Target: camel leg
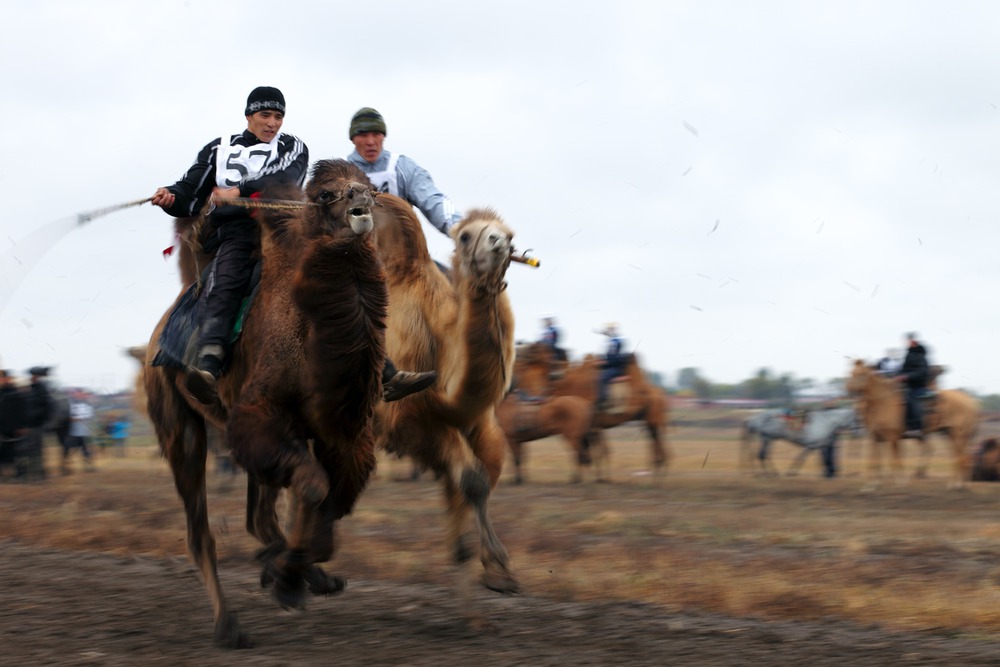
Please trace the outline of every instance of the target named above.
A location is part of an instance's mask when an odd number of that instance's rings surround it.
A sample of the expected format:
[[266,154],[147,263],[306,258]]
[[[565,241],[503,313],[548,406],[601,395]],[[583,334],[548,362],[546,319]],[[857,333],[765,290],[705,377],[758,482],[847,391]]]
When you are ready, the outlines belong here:
[[487,506],[489,495],[499,479],[505,452],[503,432],[495,420],[489,419],[479,427],[472,429],[469,435],[470,445],[482,465],[464,469],[461,481],[461,491],[475,510],[475,516],[481,543],[481,558],[484,568],[483,583],[486,587],[501,593],[516,593],[519,587],[510,570],[508,553],[495,531]]
[[882,472],[881,469],[881,453],[882,441],[877,435],[873,435],[869,442],[868,459],[868,475],[869,485],[878,485],[881,481]]
[[[247,472],[249,478],[259,481],[268,480],[270,486],[290,487],[290,492],[299,500],[291,524],[291,532],[287,540],[287,548],[272,559],[268,554],[269,567],[274,567],[275,595],[283,608],[300,608],[304,605],[305,573],[312,564],[310,557],[310,539],[316,530],[314,524],[318,519],[318,508],[329,493],[329,481],[326,473],[309,451],[304,443],[290,437],[291,430],[277,415],[269,413],[264,406],[251,403],[242,403],[231,411],[225,437],[235,459]],[[269,532],[268,512],[258,507],[262,536],[274,537],[273,531]]]
[[[151,415],[163,450],[172,470],[176,489],[183,502],[187,521],[187,542],[190,556],[201,574],[213,608],[216,643],[227,648],[244,648],[250,645],[248,636],[241,630],[235,614],[229,611],[219,578],[215,541],[208,523],[206,481],[207,443],[204,420],[181,404],[176,395],[172,398],[158,398]],[[167,416],[165,402],[173,403],[171,414]]]
[[571,468],[572,472],[569,480],[570,484],[577,484],[582,483],[584,476],[584,467],[592,463],[592,461],[589,449],[583,441],[579,439],[574,439],[571,434],[563,432],[562,436],[567,445],[571,461]]
[[517,439],[508,437],[507,441],[514,467],[514,483],[518,485],[523,484],[525,480],[522,471],[522,466],[526,458],[526,450],[523,443]]
[[651,439],[651,446],[654,480],[658,480],[665,471],[669,461],[669,456],[666,445],[665,440],[661,435],[661,426],[651,421],[647,421],[645,424],[647,432]]
[[582,437],[582,441],[587,447],[590,452],[595,468],[595,478],[597,482],[611,482],[610,455],[609,448],[601,430],[596,428],[590,430]]
[[898,483],[907,481],[905,479],[904,468],[902,458],[902,448],[901,441],[897,439],[890,442],[890,450],[892,458],[893,474],[894,480]]
[[971,477],[971,466],[968,451],[968,443],[971,439],[971,436],[966,436],[965,431],[955,430],[948,433],[949,440],[952,449],[953,465],[952,479],[949,488],[963,488],[965,484]]

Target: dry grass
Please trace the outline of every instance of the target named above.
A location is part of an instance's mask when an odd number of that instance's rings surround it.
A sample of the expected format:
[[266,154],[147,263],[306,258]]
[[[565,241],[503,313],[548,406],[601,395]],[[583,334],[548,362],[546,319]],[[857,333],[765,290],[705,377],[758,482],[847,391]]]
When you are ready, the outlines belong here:
[[[848,442],[841,459],[847,474],[833,481],[820,478],[817,461],[810,461],[798,478],[758,479],[738,474],[734,429],[674,428],[670,436],[675,457],[668,476],[658,483],[647,473],[648,449],[640,430],[626,427],[612,433],[613,484],[569,484],[569,452],[553,438],[530,444],[527,485],[515,486],[505,477],[491,499],[492,514],[526,593],[570,600],[627,599],[656,603],[670,609],[695,609],[772,618],[838,618],[908,629],[944,628],[948,633],[1000,634],[1000,573],[995,555],[1000,547],[1000,484],[977,484],[958,492],[944,488],[950,464],[943,443],[936,443],[930,478],[864,492],[861,446]],[[6,536],[21,542],[72,550],[140,554],[186,558],[183,513],[168,470],[148,442],[123,459],[99,459],[97,473],[79,473],[34,485],[0,484],[0,504]],[[339,532],[342,546],[332,568],[349,576],[449,584],[452,574],[445,547],[441,491],[428,477],[417,483],[393,482],[391,476],[407,469],[403,462],[381,461],[379,474]],[[212,477],[209,507],[222,561],[248,558],[257,546],[243,531],[243,485],[221,491],[219,477]],[[781,443],[775,451],[778,467],[784,470],[797,450]]]

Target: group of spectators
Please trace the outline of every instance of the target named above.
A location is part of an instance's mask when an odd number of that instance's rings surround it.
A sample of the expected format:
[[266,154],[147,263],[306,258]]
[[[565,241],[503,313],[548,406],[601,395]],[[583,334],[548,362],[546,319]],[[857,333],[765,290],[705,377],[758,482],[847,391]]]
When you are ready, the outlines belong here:
[[47,477],[43,453],[43,440],[45,432],[52,431],[56,436],[62,448],[60,470],[64,475],[69,473],[72,454],[80,450],[86,470],[94,470],[92,444],[96,436],[116,445],[116,451],[122,452],[129,425],[126,417],[104,420],[98,433],[94,432],[95,411],[90,396],[81,389],[71,390],[65,396],[48,386],[49,367],[36,366],[28,370],[29,381],[21,386],[10,370],[0,370],[0,480],[41,481]]

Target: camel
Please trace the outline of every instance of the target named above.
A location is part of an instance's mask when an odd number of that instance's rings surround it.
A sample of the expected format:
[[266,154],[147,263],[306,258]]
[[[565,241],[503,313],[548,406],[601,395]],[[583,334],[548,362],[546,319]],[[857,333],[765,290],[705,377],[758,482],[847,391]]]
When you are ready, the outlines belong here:
[[384,267],[389,293],[386,345],[388,355],[399,367],[417,371],[438,370],[438,380],[431,388],[395,402],[378,405],[375,428],[379,445],[392,454],[411,457],[421,468],[432,470],[443,485],[448,515],[447,539],[453,560],[459,567],[459,587],[466,611],[470,612],[467,563],[475,556],[464,535],[474,512],[483,567],[482,584],[498,592],[516,592],[519,587],[509,567],[509,558],[487,511],[488,496],[499,480],[506,453],[505,440],[494,411],[510,386],[514,356],[514,319],[504,280],[513,252],[512,233],[493,209],[473,209],[450,231],[456,245],[448,277],[431,258],[419,220],[408,203],[389,194],[380,194],[374,213],[374,242]]
[[569,448],[574,469],[570,479],[572,484],[583,481],[585,466],[594,464],[597,481],[604,481],[607,476],[608,455],[602,439],[589,438],[593,416],[592,404],[579,396],[546,396],[550,368],[548,354],[543,346],[524,345],[517,350],[514,374],[517,387],[508,394],[497,408],[497,416],[505,434],[515,467],[514,480],[517,485],[525,482],[524,465],[526,454],[525,443],[555,435],[561,435]]
[[[875,480],[881,479],[881,455],[882,443],[889,443],[895,478],[901,479],[902,467],[900,442],[905,432],[905,405],[902,388],[897,380],[879,373],[877,369],[861,360],[855,360],[845,386],[849,394],[855,397],[859,413],[871,438],[869,461],[869,475]],[[976,399],[959,390],[941,390],[936,392],[932,409],[926,414],[921,443],[921,454],[916,473],[917,477],[925,477],[932,452],[925,438],[932,433],[945,433],[948,437],[952,448],[953,471],[948,481],[948,488],[962,487],[970,478],[969,446],[978,428],[980,408]]]
[[988,438],[981,442],[972,458],[971,473],[971,481],[977,481],[995,482],[1000,481],[1000,441],[996,438]]
[[651,439],[651,461],[655,480],[661,477],[669,461],[669,452],[665,435],[669,414],[669,401],[664,391],[646,378],[635,354],[629,354],[623,375],[614,381],[609,391],[609,405],[598,406],[599,379],[603,360],[590,354],[580,362],[563,365],[553,365],[549,377],[554,377],[547,391],[553,396],[577,396],[585,399],[594,409],[593,430],[590,437],[591,445],[603,447],[601,432],[630,421],[642,420]]
[[[263,563],[262,584],[273,583],[275,596],[283,608],[302,608],[307,582],[312,592],[335,593],[344,588],[341,577],[327,577],[316,564],[330,559],[335,550],[334,522],[350,513],[375,468],[374,413],[381,396],[381,374],[385,358],[386,283],[371,241],[373,195],[364,174],[344,160],[324,160],[315,164],[305,191],[306,202],[294,212],[260,216],[262,268],[258,295],[245,320],[242,335],[233,345],[231,366],[218,382],[218,401],[203,406],[185,392],[183,371],[167,365],[152,366],[169,313],[156,326],[148,347],[145,380],[150,416],[186,511],[189,553],[203,578],[213,609],[216,642],[231,649],[246,646],[249,640],[227,605],[219,579],[214,538],[209,530],[206,497],[206,422],[225,429],[225,445],[248,475],[247,530],[267,547],[257,556]],[[293,510],[287,538],[279,526],[273,505],[282,487],[289,490]]]

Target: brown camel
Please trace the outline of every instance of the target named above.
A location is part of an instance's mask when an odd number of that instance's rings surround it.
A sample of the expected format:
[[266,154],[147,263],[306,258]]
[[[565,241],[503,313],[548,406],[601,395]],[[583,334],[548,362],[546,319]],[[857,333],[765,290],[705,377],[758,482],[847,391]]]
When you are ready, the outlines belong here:
[[971,475],[971,481],[978,481],[995,482],[1000,481],[1000,441],[996,438],[988,438],[980,443],[972,458]]
[[[565,367],[560,376],[556,373],[549,375],[556,378],[550,384],[549,393],[554,396],[568,395],[582,397],[595,407],[592,436],[596,436],[602,431],[632,421],[642,421],[651,439],[651,454],[654,479],[661,477],[669,461],[669,450],[666,440],[666,431],[669,415],[669,400],[664,391],[647,379],[639,364],[635,354],[629,354],[624,374],[613,382],[609,392],[610,401],[604,406],[598,406],[600,373],[603,361],[598,357],[588,356],[581,362],[571,363]],[[595,438],[591,437],[592,447]],[[554,370],[560,367],[554,364]]]
[[[895,378],[887,377],[861,360],[856,360],[846,383],[847,392],[856,398],[858,411],[871,437],[869,460],[869,475],[876,481],[881,478],[881,457],[882,443],[889,443],[895,476],[900,480],[902,473],[902,464],[900,443],[905,432],[905,404],[902,387]],[[948,487],[961,487],[970,477],[969,447],[978,428],[980,410],[978,400],[959,390],[941,390],[936,392],[930,409],[926,415],[923,433],[919,439],[921,446],[921,456],[916,473],[918,477],[925,477],[932,451],[925,438],[932,433],[943,433],[947,435],[951,445],[953,460],[953,473],[948,482]]]
[[593,463],[597,481],[604,481],[607,477],[608,457],[607,448],[599,437],[592,438],[593,405],[585,399],[577,396],[547,396],[551,360],[548,346],[522,345],[518,350],[514,366],[515,390],[508,394],[497,409],[497,416],[506,436],[515,468],[515,483],[520,484],[525,481],[524,468],[526,457],[526,443],[555,435],[561,435],[569,448],[573,467],[570,483],[579,483],[584,479],[584,467]]
[[[186,511],[189,552],[202,575],[213,607],[217,642],[229,647],[246,646],[247,638],[228,609],[218,577],[214,539],[208,525],[206,497],[206,421],[225,428],[225,444],[248,475],[247,530],[268,547],[259,554],[264,564],[262,583],[273,583],[275,595],[284,608],[302,607],[306,582],[313,592],[335,592],[343,588],[343,579],[328,577],[314,564],[328,560],[335,551],[333,523],[350,512],[375,467],[374,411],[381,394],[387,290],[371,240],[373,195],[365,175],[345,161],[321,161],[314,166],[305,194],[307,202],[293,213],[260,215],[262,267],[259,293],[245,320],[242,336],[233,345],[231,365],[218,382],[219,401],[204,407],[183,390],[183,370],[146,364],[145,374],[150,415]],[[288,488],[294,510],[287,539],[279,526],[273,505],[281,488]],[[152,335],[146,359],[154,360],[166,314]]]
[[[450,231],[456,245],[449,278],[431,259],[421,225],[409,204],[391,195],[379,195],[373,237],[385,271],[390,295],[386,338],[387,354],[400,367],[419,371],[438,370],[437,384],[398,402],[379,404],[376,423],[379,444],[393,454],[410,457],[423,468],[432,470],[443,483],[448,514],[448,540],[454,561],[462,566],[475,556],[465,537],[473,512],[479,536],[484,586],[502,592],[515,592],[518,586],[509,568],[507,552],[495,531],[487,509],[488,496],[499,480],[506,453],[505,439],[494,410],[508,389],[512,375],[514,321],[504,279],[513,252],[511,231],[491,209],[473,210]],[[463,580],[460,589],[469,612],[468,588]]]

